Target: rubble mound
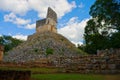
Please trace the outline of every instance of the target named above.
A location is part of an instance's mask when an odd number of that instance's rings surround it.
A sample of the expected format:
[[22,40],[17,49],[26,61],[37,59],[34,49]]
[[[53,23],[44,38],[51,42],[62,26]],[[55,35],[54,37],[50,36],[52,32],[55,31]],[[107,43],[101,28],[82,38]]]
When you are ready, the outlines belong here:
[[44,32],[34,33],[34,34],[29,36],[27,40],[28,41],[26,41],[13,49],[12,50],[8,52],[6,56],[4,56],[4,60],[2,61],[9,62],[22,62],[33,61],[37,60],[41,58],[49,58],[54,59],[54,57],[66,56],[67,57],[75,56],[84,54],[85,53],[75,47],[75,45],[73,44],[67,39],[61,35],[56,33],[47,31],[48,32]]

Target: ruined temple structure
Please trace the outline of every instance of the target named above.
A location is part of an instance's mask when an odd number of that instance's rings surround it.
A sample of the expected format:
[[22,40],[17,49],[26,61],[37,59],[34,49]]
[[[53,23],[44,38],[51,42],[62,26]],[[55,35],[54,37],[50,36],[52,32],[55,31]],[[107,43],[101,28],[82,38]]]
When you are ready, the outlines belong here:
[[44,19],[36,21],[36,32],[39,33],[37,32],[49,31],[57,33],[57,27],[56,29],[57,21],[57,15],[55,11],[54,11],[49,7],[48,6],[47,17]]
[[1,44],[0,46],[0,60],[1,62],[3,58],[4,48]]

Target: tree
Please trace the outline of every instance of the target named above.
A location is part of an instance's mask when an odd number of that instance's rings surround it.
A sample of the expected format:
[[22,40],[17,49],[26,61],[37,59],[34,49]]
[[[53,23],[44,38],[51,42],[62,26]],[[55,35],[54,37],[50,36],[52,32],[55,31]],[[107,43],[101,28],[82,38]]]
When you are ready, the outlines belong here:
[[96,20],[96,24],[100,25],[99,26],[99,28],[103,28],[103,31],[105,29],[109,29],[107,30],[112,29],[116,29],[120,31],[120,18],[119,20],[120,16],[120,1],[118,0],[96,0],[96,2],[91,6],[90,11],[90,15],[94,18],[92,19]]
[[[95,52],[99,49],[104,49],[112,47],[114,48],[116,47],[120,47],[120,46],[116,44],[120,42],[120,39],[118,39],[116,38],[120,36],[120,1],[118,0],[96,0],[94,4],[91,6],[90,11],[91,12],[89,12],[92,17],[92,19],[90,19],[87,23],[86,28],[85,26],[85,31],[84,35],[86,47],[85,49],[87,52],[92,54],[93,53],[97,53]],[[113,43],[117,45],[112,45]]]
[[13,38],[10,36],[4,36],[6,35],[0,37],[0,44],[4,46],[5,50],[5,52],[6,52],[17,46],[24,41],[14,38]]
[[120,48],[120,32],[118,33],[114,33],[111,38],[111,46],[114,48]]

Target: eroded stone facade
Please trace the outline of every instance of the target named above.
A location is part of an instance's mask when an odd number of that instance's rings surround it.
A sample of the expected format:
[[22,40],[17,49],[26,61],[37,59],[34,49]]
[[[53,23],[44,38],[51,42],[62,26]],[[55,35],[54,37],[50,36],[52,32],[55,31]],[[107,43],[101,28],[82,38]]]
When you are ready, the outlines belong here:
[[0,80],[31,80],[31,71],[27,71],[17,70],[11,70],[7,69],[9,70],[0,70]]
[[57,15],[55,11],[53,11],[49,6],[47,13],[47,17],[45,19],[39,20],[36,22],[36,30],[37,34],[38,32],[49,31],[57,33],[57,27],[56,29],[57,21]]
[[87,55],[71,56],[72,57],[68,56],[50,56],[52,57],[48,56],[47,58],[43,57],[34,61],[26,62],[10,63],[12,62],[8,63],[0,63],[0,66],[5,66],[10,67],[8,66],[14,67],[12,66],[17,67],[29,67],[27,66],[32,67],[50,67],[59,68],[57,67],[61,68],[61,71],[59,72],[71,72],[75,73],[73,72],[82,73],[92,73],[109,74],[115,74],[119,73],[120,75],[120,49],[113,49],[111,53],[111,50],[101,50],[99,54],[95,55]]
[[104,50],[98,51],[100,52],[96,55],[90,55],[76,56],[68,57],[62,56],[55,59],[57,60],[54,60],[54,63],[56,66],[63,67],[66,69],[66,72],[72,72],[87,73],[104,73],[106,74],[110,73],[112,74],[116,73],[120,73],[120,49],[112,49],[108,50]]
[[1,62],[3,58],[4,48],[1,44],[0,46],[0,60]]

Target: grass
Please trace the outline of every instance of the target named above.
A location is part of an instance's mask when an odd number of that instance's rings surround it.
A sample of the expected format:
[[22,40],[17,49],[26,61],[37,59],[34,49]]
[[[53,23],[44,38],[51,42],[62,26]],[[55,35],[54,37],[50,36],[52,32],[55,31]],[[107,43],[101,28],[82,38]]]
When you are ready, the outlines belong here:
[[104,77],[105,76],[98,75],[94,75],[80,74],[33,74],[32,77],[33,79],[38,80],[105,80]]
[[62,74],[32,74],[32,79],[35,80],[120,80],[120,74],[116,75],[102,75],[88,74],[69,74],[66,73]]
[[30,68],[31,72],[34,73],[54,73],[58,71],[58,69],[56,68]]

